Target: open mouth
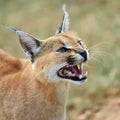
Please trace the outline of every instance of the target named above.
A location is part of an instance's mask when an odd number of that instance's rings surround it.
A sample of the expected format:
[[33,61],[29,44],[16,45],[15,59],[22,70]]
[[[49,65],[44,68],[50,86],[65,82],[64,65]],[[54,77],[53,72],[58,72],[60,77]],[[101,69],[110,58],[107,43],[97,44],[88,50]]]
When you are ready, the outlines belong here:
[[83,63],[81,63],[73,66],[70,65],[69,67],[69,65],[65,66],[60,69],[59,70],[57,73],[58,76],[62,78],[74,80],[72,81],[81,81],[87,79],[87,72],[85,73],[83,73]]

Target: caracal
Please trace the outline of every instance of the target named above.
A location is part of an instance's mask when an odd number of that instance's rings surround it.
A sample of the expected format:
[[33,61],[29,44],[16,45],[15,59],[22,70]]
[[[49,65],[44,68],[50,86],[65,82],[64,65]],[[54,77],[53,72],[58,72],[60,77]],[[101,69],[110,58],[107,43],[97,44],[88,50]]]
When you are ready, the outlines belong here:
[[68,34],[69,24],[69,16],[64,5],[63,9],[64,15],[61,23],[54,36],[48,38],[43,40],[39,40],[25,32],[18,30],[10,26],[6,27],[16,33],[19,38],[19,41],[26,55],[30,59],[19,59],[9,55],[2,50],[0,50],[0,120],[66,120],[66,101],[68,94],[69,83],[74,83],[79,85],[86,82],[87,78],[86,72],[83,72],[83,66],[89,58],[89,52],[86,46],[80,38]]

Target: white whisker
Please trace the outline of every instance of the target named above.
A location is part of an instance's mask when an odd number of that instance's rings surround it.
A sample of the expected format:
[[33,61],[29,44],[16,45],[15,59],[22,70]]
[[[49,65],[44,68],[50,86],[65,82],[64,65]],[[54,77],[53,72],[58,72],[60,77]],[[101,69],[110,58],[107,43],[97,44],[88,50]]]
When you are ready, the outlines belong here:
[[[101,42],[97,44],[96,44],[88,49],[90,50],[95,49],[99,47],[99,46],[102,47],[107,47],[110,43],[106,42]],[[107,46],[103,46],[103,45],[107,45]]]

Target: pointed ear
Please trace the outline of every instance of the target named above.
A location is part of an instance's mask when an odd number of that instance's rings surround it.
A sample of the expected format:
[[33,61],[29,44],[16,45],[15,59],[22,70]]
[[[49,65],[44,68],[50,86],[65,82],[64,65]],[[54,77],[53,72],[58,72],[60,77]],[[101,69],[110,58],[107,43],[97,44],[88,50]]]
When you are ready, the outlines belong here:
[[18,35],[20,43],[27,57],[29,57],[32,62],[34,62],[34,58],[35,56],[40,50],[42,42],[38,40],[32,36],[27,33],[24,32],[16,29],[16,28],[10,26],[6,26],[6,27],[14,32]]
[[66,10],[66,5],[64,3],[63,7],[63,11],[64,13],[62,21],[59,27],[56,32],[56,34],[63,33],[64,32],[68,32],[69,28],[69,16]]

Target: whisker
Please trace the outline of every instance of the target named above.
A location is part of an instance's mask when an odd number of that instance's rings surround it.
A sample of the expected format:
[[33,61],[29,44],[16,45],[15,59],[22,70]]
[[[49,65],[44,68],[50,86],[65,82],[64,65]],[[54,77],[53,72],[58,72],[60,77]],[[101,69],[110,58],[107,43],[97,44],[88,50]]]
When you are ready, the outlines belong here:
[[[91,56],[91,60],[98,62],[97,63],[102,61],[103,64],[105,60],[106,59],[104,58],[109,56],[109,58],[112,58],[112,56],[108,51],[107,53],[105,48],[109,46],[107,45],[111,44],[107,42],[101,42],[97,44],[91,47],[90,47],[89,51],[90,49]],[[105,47],[105,45],[106,45],[106,46]]]
[[93,65],[85,64],[86,67],[89,68],[95,69],[95,67]]
[[[103,44],[104,45],[110,45],[110,43],[106,42],[101,42],[97,44],[96,44],[88,49],[91,50],[100,46],[103,47]],[[108,47],[106,46],[104,46],[104,47]]]
[[91,58],[96,58],[103,59],[107,57],[112,58],[112,54],[108,53],[109,52],[99,51],[92,51],[91,56]]
[[92,58],[88,61],[93,61],[97,63],[101,61],[100,60],[94,57],[90,57]]

